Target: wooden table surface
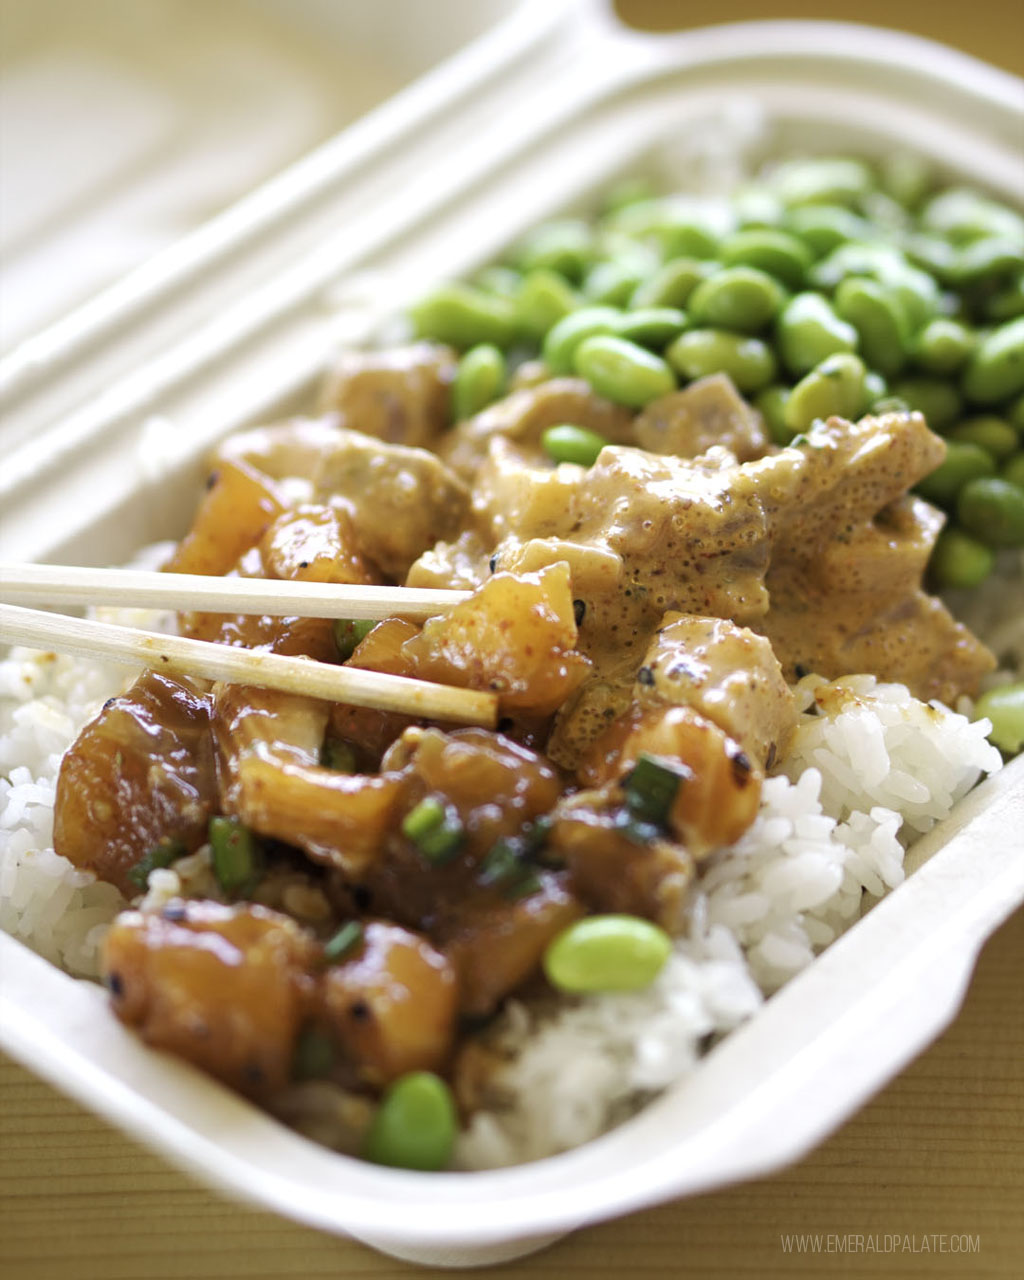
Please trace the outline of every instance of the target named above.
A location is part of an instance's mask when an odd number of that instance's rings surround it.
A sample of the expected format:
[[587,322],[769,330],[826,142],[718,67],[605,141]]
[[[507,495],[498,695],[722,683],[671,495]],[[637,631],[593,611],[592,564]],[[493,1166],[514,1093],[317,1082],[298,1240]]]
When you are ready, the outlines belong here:
[[[539,1255],[494,1269],[492,1275],[545,1280],[566,1276],[664,1278],[683,1275],[766,1278],[786,1275],[1019,1277],[1024,1271],[1024,912],[1019,911],[990,941],[983,953],[962,1013],[947,1033],[846,1126],[800,1164],[762,1181],[641,1213],[581,1232]],[[64,1099],[12,1063],[0,1058],[0,1275],[6,1280],[206,1280],[413,1276],[417,1269],[375,1254],[365,1248],[223,1200]],[[707,8],[671,0],[617,0],[618,11],[638,25],[660,29],[767,16],[836,18],[887,25],[935,37],[1018,73],[1024,69],[1024,7],[985,0],[962,6],[895,0],[860,0],[855,4],[789,3],[778,11],[736,2]],[[829,1252],[785,1252],[783,1235],[820,1235]]]

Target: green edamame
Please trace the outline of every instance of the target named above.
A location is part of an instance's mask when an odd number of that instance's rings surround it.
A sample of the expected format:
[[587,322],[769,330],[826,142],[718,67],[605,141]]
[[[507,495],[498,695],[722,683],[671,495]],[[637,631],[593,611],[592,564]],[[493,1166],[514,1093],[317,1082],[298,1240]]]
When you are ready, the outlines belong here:
[[1007,461],[1000,472],[1001,478],[1024,490],[1024,452],[1019,452]]
[[936,585],[941,588],[972,588],[981,584],[993,571],[995,563],[995,554],[993,550],[966,532],[952,525],[941,530],[929,561],[929,571]]
[[999,327],[983,339],[974,353],[964,373],[962,384],[965,395],[975,403],[987,405],[1015,396],[1024,389],[1024,317],[1020,317]]
[[859,160],[844,157],[828,158],[815,157],[790,161],[778,167],[771,177],[771,187],[786,206],[819,204],[853,207],[873,188],[874,180],[868,166]]
[[446,1167],[450,1160],[457,1130],[456,1109],[450,1089],[439,1077],[429,1072],[422,1071],[406,1074],[393,1083],[385,1093],[374,1116],[364,1150],[365,1159],[386,1166],[423,1171],[438,1171]]
[[484,342],[505,348],[512,344],[517,332],[516,309],[511,299],[459,284],[450,284],[441,287],[409,309],[416,336],[465,349]]
[[523,333],[533,339],[542,339],[553,326],[578,307],[578,299],[576,293],[563,276],[548,268],[538,268],[526,273],[515,301],[518,326]]
[[735,229],[735,214],[726,201],[709,198],[678,196],[633,203],[611,216],[610,225],[615,229],[639,238],[650,237],[660,243],[665,260],[677,257],[712,258],[720,240]]
[[754,267],[736,266],[723,268],[714,275],[698,284],[689,298],[688,311],[694,321],[701,326],[748,333],[756,332],[765,327],[778,313],[785,296],[782,288],[770,275]]
[[776,324],[777,345],[784,365],[794,375],[803,376],[830,355],[855,351],[858,343],[857,329],[837,315],[826,298],[817,292],[803,292],[794,296],[783,308]]
[[864,219],[850,210],[839,206],[813,205],[795,209],[789,212],[786,221],[789,230],[805,244],[813,256],[819,258],[829,254],[843,244],[872,238],[875,232]]
[[621,338],[609,336],[595,336],[585,340],[575,349],[574,370],[589,383],[597,393],[617,403],[636,408],[640,408],[675,389],[676,380],[672,370],[664,360],[635,343]]
[[726,373],[740,392],[753,393],[775,380],[777,369],[775,357],[771,348],[761,339],[714,329],[693,329],[682,334],[665,350],[665,359],[689,381],[717,372]]
[[721,260],[727,266],[746,266],[756,268],[766,273],[791,290],[800,290],[813,260],[812,254],[805,243],[790,233],[772,228],[748,228],[738,232],[722,243],[720,251]]
[[912,355],[915,363],[926,372],[936,375],[946,375],[954,373],[962,367],[970,356],[976,344],[976,335],[962,323],[946,317],[938,317],[925,325],[914,338]]
[[849,353],[839,353],[823,360],[792,388],[784,409],[784,423],[793,433],[805,431],[816,419],[826,419],[835,415],[847,418],[857,417],[864,407],[865,399],[864,383],[866,371],[863,362],[856,356]]
[[541,446],[555,462],[568,462],[583,466],[591,466],[609,442],[598,433],[585,428],[570,424],[560,424],[547,428],[541,435]]
[[983,313],[988,320],[998,323],[1014,319],[1024,314],[1024,271],[1011,279],[1009,283],[989,296],[983,304]]
[[937,378],[919,377],[904,377],[894,382],[891,387],[892,394],[902,399],[914,410],[923,414],[930,428],[935,431],[941,431],[957,420],[961,413],[962,401],[955,385]]
[[938,194],[924,206],[921,219],[923,227],[943,236],[954,244],[963,245],[987,237],[1005,237],[1019,241],[1024,237],[1024,219],[1013,210],[972,190],[954,187]]
[[1024,267],[1024,241],[1016,241],[1008,238],[990,236],[972,242],[958,251],[951,265],[950,272],[951,281],[960,286],[975,284],[1008,276]]
[[546,950],[543,960],[544,972],[553,986],[562,991],[574,993],[590,993],[640,990],[653,982],[668,960],[672,947],[671,938],[664,930],[646,920],[634,916],[610,914],[587,917],[571,926],[556,937]]
[[983,694],[975,703],[974,719],[988,718],[992,727],[987,737],[1004,753],[1013,754],[1024,748],[1024,682],[1017,682],[992,689]]
[[957,495],[956,516],[961,525],[988,545],[997,548],[1024,547],[1024,491],[1014,484],[997,476],[988,476],[969,481]]
[[506,362],[503,353],[493,344],[480,344],[465,353],[459,363],[452,390],[452,401],[455,420],[462,421],[473,416],[502,395],[506,381]]
[[947,444],[946,456],[938,467],[918,482],[915,490],[929,501],[941,506],[948,507],[952,505],[961,489],[968,483],[979,478],[993,476],[996,470],[995,462],[988,452],[976,444],[951,440]]
[[615,333],[624,315],[620,310],[609,307],[586,307],[571,313],[552,327],[545,337],[542,348],[543,359],[553,375],[565,375],[573,372],[575,352],[581,343],[590,337]]
[[543,224],[528,234],[513,252],[514,265],[524,273],[541,268],[556,272],[572,284],[579,284],[591,260],[593,247],[593,232],[587,222],[581,219],[560,219]]
[[835,311],[840,318],[853,325],[858,335],[858,350],[868,365],[891,378],[901,370],[907,359],[908,327],[901,305],[885,288],[873,280],[856,277],[849,277],[839,282],[834,299]]
[[785,407],[790,393],[788,387],[778,384],[765,388],[756,395],[753,406],[761,413],[773,442],[783,446],[789,443],[794,433],[785,423]]
[[980,445],[999,463],[1006,461],[1016,453],[1020,446],[1017,434],[1007,421],[994,416],[980,416],[963,420],[950,430],[948,438]]
[[669,261],[639,284],[630,300],[630,307],[637,309],[652,307],[668,307],[684,309],[696,287],[704,280],[710,278],[722,265],[716,261],[703,261],[690,257],[681,257]]
[[645,273],[632,262],[613,259],[596,263],[588,273],[583,283],[582,294],[589,304],[619,307],[625,306],[645,277]]
[[687,327],[688,318],[685,312],[674,308],[641,308],[624,313],[614,336],[624,339],[655,350],[661,350]]

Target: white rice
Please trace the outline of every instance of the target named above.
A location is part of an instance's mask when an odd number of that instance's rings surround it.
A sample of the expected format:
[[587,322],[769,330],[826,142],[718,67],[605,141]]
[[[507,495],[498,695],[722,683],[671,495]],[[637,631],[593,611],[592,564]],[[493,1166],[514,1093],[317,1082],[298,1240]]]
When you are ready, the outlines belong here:
[[[585,1142],[633,1112],[646,1098],[689,1072],[708,1044],[754,1014],[764,1000],[861,916],[865,907],[902,881],[904,847],[943,817],[983,774],[1000,768],[1002,758],[984,737],[988,723],[914,700],[905,688],[859,675],[832,684],[810,676],[797,687],[803,713],[782,773],[766,781],[759,816],[738,844],[707,859],[692,899],[686,929],[658,980],[644,992],[528,1006],[515,1000],[502,1012],[489,1043],[504,1061],[488,1084],[487,1108],[476,1113],[456,1149],[458,1165],[472,1170],[535,1159]],[[117,890],[72,867],[52,850],[53,799],[61,756],[80,728],[133,675],[122,669],[15,649],[0,670],[0,926],[73,974],[94,977],[102,932],[124,902]],[[153,874],[146,904],[155,907],[179,891],[185,871],[191,888],[209,878],[201,850],[188,866]],[[1024,621],[1018,614],[1002,621],[1005,651],[1013,654]],[[166,624],[166,620],[147,616],[145,626]]]

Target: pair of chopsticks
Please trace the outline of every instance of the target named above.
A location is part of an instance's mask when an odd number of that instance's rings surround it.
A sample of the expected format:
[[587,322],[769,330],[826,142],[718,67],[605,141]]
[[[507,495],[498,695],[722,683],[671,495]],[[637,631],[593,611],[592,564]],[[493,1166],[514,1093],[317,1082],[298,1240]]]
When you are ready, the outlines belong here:
[[390,587],[340,585],[31,564],[0,564],[0,641],[125,663],[138,663],[169,673],[247,684],[425,718],[493,727],[497,720],[497,695],[387,674],[134,629],[90,619],[71,617],[28,606],[101,605],[119,607],[153,607],[181,611],[373,620],[394,616],[422,619],[442,613],[468,597],[468,592]]

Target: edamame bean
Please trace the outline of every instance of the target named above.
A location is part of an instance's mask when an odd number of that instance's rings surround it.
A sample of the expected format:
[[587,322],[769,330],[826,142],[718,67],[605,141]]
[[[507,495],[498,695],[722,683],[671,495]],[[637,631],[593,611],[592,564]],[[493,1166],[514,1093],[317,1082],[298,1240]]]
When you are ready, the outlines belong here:
[[867,406],[872,407],[879,402],[888,399],[888,385],[884,377],[875,370],[867,369],[864,380],[864,393]]
[[874,180],[868,166],[859,160],[842,157],[815,158],[790,161],[780,166],[771,176],[771,186],[785,205],[794,206],[813,204],[837,205],[852,207],[873,188]]
[[606,216],[633,204],[654,199],[657,193],[654,185],[650,179],[640,176],[620,179],[605,196],[603,210]]
[[990,476],[969,481],[960,491],[957,498],[956,515],[961,525],[988,545],[997,548],[1024,547],[1024,490],[1002,478]]
[[624,339],[655,350],[661,350],[685,329],[689,319],[684,311],[673,308],[643,308],[624,313],[615,335]]
[[940,317],[926,324],[917,334],[913,343],[913,357],[916,364],[929,373],[943,375],[954,373],[964,365],[974,349],[976,341],[974,333],[961,323],[953,319]]
[[992,727],[988,735],[989,739],[1003,752],[1012,755],[1024,749],[1024,682],[1017,682],[990,689],[975,702],[974,719],[988,718]]
[[589,467],[596,461],[602,449],[609,443],[603,436],[586,428],[570,424],[560,424],[548,428],[542,433],[541,440],[542,447],[555,462],[567,462]]
[[527,235],[513,253],[515,265],[525,273],[540,268],[555,271],[571,283],[580,283],[591,260],[593,233],[587,222],[581,219],[560,219],[543,224]]
[[1016,453],[1019,447],[1018,435],[1006,421],[994,416],[979,416],[961,421],[949,433],[949,438],[976,444],[985,449],[999,463],[1006,461]]
[[951,506],[962,488],[968,483],[978,478],[992,476],[996,469],[995,462],[989,453],[976,444],[957,441],[948,441],[946,455],[940,465],[916,484],[916,491],[929,501],[944,507]]
[[1012,399],[1005,411],[1006,419],[1023,438],[1024,436],[1024,393]]
[[722,265],[716,261],[701,261],[697,259],[681,257],[671,260],[639,284],[630,301],[631,308],[668,307],[684,309],[692,293],[702,281],[711,277]]
[[519,294],[515,300],[517,319],[520,330],[533,339],[542,339],[555,324],[578,307],[578,296],[563,276],[547,268],[539,268],[529,272],[524,278]]
[[880,178],[883,189],[907,209],[914,210],[920,207],[933,185],[932,173],[929,164],[918,156],[905,152],[889,154],[882,161],[880,167]]
[[588,273],[585,279],[582,292],[587,301],[595,305],[625,306],[646,275],[634,263],[614,259],[595,264]]
[[962,387],[968,398],[978,404],[992,404],[1014,396],[1024,389],[1024,316],[999,327],[983,339],[974,353],[964,373]]
[[612,217],[610,225],[633,236],[655,238],[660,244],[666,259],[677,257],[711,258],[720,240],[735,229],[735,214],[727,201],[713,198],[679,196],[631,204]]
[[927,272],[943,283],[948,283],[956,257],[956,249],[945,240],[936,236],[916,231],[912,231],[899,236],[899,242],[908,261],[913,265]]
[[890,293],[898,297],[911,330],[915,330],[939,313],[942,305],[942,295],[936,280],[926,272],[914,267],[896,247],[883,244],[850,243],[842,245],[813,267],[809,275],[811,284],[821,290],[830,291],[836,289],[841,281],[849,276],[867,277],[885,285]]
[[838,317],[827,299],[819,293],[804,292],[796,295],[783,307],[776,326],[777,343],[784,365],[793,375],[802,376],[831,354],[855,351],[859,336],[852,325]]
[[542,357],[553,375],[564,375],[572,373],[575,353],[579,345],[589,337],[614,333],[622,319],[622,311],[608,307],[588,307],[572,312],[552,327],[545,337],[542,349]]
[[1024,451],[1012,457],[1004,466],[1000,474],[1003,479],[1024,490]]
[[922,212],[922,225],[927,229],[941,234],[955,244],[963,245],[985,237],[994,236],[1020,240],[1024,235],[1024,220],[1015,211],[972,190],[961,188],[953,188],[940,193],[927,203]]
[[750,266],[765,272],[792,290],[800,290],[813,260],[812,255],[806,244],[795,236],[784,231],[771,228],[752,228],[739,231],[722,243],[720,253],[723,263],[728,266]]
[[558,935],[546,950],[543,959],[544,972],[553,986],[564,992],[583,993],[634,991],[650,985],[667,962],[672,948],[671,938],[664,930],[646,920],[629,915],[609,914],[589,917],[579,921]]
[[962,402],[955,385],[936,378],[918,377],[905,377],[894,382],[891,388],[892,394],[902,399],[914,410],[923,414],[930,428],[935,431],[940,431],[956,421],[961,414]]
[[856,417],[863,410],[865,399],[864,388],[865,366],[857,356],[847,353],[839,353],[822,361],[793,387],[785,405],[784,422],[792,432],[804,432],[815,419],[826,419],[834,415],[849,418]]
[[514,269],[499,265],[493,265],[482,270],[477,276],[474,283],[479,288],[485,291],[502,297],[513,298],[518,294],[522,285],[522,274]]
[[694,329],[683,333],[667,348],[665,356],[669,363],[689,381],[717,372],[726,373],[739,391],[746,393],[755,392],[774,380],[777,370],[776,361],[771,348],[761,339],[714,329]]
[[841,281],[836,291],[834,302],[836,312],[840,318],[853,325],[859,335],[858,350],[868,364],[890,378],[901,370],[907,359],[908,327],[902,308],[883,286],[870,279],[851,277]]
[[490,344],[481,344],[472,348],[461,357],[454,381],[452,394],[455,420],[462,421],[473,416],[502,395],[506,380],[506,364],[504,355],[498,348]]
[[617,403],[636,408],[640,408],[675,389],[676,380],[672,370],[664,360],[635,343],[613,336],[596,336],[587,339],[577,347],[574,358],[574,370],[589,383],[597,393]]
[[434,1073],[422,1071],[406,1074],[393,1083],[385,1093],[374,1116],[364,1150],[365,1159],[381,1165],[423,1171],[437,1171],[446,1167],[450,1160],[457,1130],[456,1111],[450,1088]]
[[689,314],[698,325],[748,333],[757,332],[766,326],[777,314],[785,296],[781,286],[767,273],[752,267],[738,266],[725,268],[697,285],[690,297],[688,307]]
[[787,218],[787,226],[808,248],[814,257],[823,257],[845,243],[873,238],[873,230],[866,221],[850,210],[842,207],[821,205],[803,207],[790,211]]
[[[784,215],[784,208],[777,196],[765,187],[753,186],[738,191],[734,196],[733,205],[738,226],[743,229],[770,229],[779,227]],[[749,265],[761,265],[756,262]]]
[[995,553],[982,542],[954,526],[943,528],[939,535],[929,561],[929,571],[937,586],[944,588],[972,588],[981,584],[991,573],[995,564]]
[[794,433],[785,423],[785,406],[789,396],[789,388],[777,383],[760,391],[754,399],[754,406],[761,413],[773,442],[783,446],[789,443]]
[[1019,243],[1003,237],[985,237],[966,246],[957,253],[951,268],[951,280],[960,287],[1008,275],[1024,267],[1024,242]]
[[516,312],[514,304],[508,299],[460,284],[450,284],[441,287],[411,308],[410,315],[417,336],[464,349],[484,342],[504,348],[512,344],[516,335]]
[[872,414],[879,415],[893,413],[910,413],[910,407],[905,401],[898,397],[890,395],[886,395],[870,404]]
[[1024,314],[1024,272],[1015,276],[1010,283],[990,296],[984,304],[983,309],[986,318],[999,323],[1014,319]]

